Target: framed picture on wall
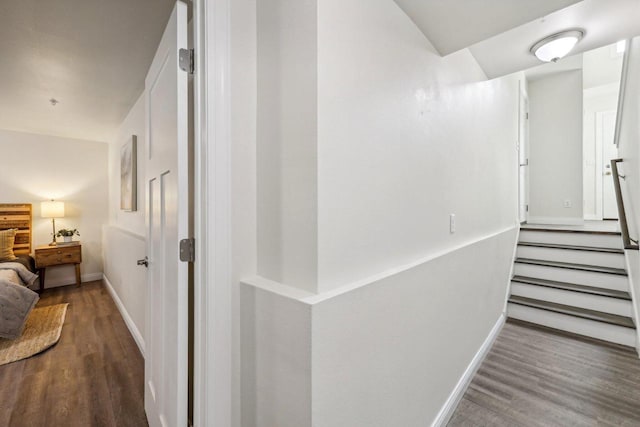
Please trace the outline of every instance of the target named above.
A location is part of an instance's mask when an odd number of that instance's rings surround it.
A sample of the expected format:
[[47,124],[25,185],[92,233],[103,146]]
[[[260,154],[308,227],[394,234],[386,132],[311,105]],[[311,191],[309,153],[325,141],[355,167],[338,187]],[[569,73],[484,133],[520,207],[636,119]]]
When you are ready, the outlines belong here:
[[137,210],[137,135],[132,135],[130,140],[129,140],[122,146],[120,156],[121,180],[121,210],[132,212]]

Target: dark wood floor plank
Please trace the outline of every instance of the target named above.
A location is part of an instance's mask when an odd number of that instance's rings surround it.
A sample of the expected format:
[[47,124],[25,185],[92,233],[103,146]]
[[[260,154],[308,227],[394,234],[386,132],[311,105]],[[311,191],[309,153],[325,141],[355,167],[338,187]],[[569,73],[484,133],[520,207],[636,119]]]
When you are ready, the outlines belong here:
[[478,370],[450,421],[449,426],[490,426],[495,425],[556,426],[640,426],[640,361],[637,354],[628,348],[535,326],[522,322],[509,320],[506,324],[483,363]]
[[0,370],[0,425],[5,426],[9,425],[12,410],[15,406],[18,400],[19,395],[17,392],[15,385],[19,384],[24,376],[25,361],[19,361],[14,363],[14,369],[8,370]]
[[12,427],[65,426],[143,427],[148,425],[144,411],[144,361],[120,314],[101,281],[84,283],[81,287],[71,286],[46,290],[41,297],[38,307],[69,302],[67,314],[60,341],[52,348],[31,358],[0,367],[0,425]]
[[[487,426],[504,427],[524,427],[524,425],[509,417],[504,414],[499,414],[490,410],[486,410],[475,403],[463,397],[459,405],[460,410],[454,415],[448,425],[451,427],[483,427]],[[473,414],[474,419],[470,419],[464,414]]]

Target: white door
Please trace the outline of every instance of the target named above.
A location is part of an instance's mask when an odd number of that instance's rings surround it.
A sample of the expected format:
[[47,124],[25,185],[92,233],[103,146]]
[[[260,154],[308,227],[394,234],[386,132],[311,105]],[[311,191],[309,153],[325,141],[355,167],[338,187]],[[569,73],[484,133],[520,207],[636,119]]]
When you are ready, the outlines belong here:
[[519,221],[522,223],[527,221],[528,211],[528,189],[527,185],[528,173],[528,118],[528,99],[522,90],[520,92],[519,119],[519,135],[518,146],[519,178]]
[[145,338],[145,408],[150,426],[182,427],[187,425],[188,387],[188,264],[179,261],[179,241],[189,237],[188,100],[188,74],[179,69],[179,48],[187,49],[187,5],[177,1],[146,78],[147,139],[146,180],[147,190],[146,211],[148,256],[149,260],[146,333]]
[[617,148],[614,144],[614,139],[616,116],[616,111],[606,111],[604,112],[598,112],[596,116],[596,126],[597,130],[596,137],[597,140],[596,145],[602,147],[602,204],[603,219],[618,219],[618,214],[613,179],[610,161],[618,157]]

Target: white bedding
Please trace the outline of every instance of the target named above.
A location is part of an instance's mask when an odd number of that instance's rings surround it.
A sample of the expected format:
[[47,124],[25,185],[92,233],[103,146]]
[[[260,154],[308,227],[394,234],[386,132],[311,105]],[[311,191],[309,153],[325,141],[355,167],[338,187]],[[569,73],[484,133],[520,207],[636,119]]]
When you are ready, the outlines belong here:
[[26,320],[39,298],[38,294],[27,288],[25,285],[31,285],[36,280],[38,276],[30,271],[20,263],[9,262],[5,263],[0,263],[0,338],[15,339],[21,335]]
[[0,269],[0,281],[6,281],[17,284],[21,285],[25,285],[16,271],[7,269]]
[[38,275],[31,272],[25,266],[20,263],[14,262],[4,262],[0,264],[0,280],[6,279],[13,283],[21,285],[30,286],[33,284],[38,277]]

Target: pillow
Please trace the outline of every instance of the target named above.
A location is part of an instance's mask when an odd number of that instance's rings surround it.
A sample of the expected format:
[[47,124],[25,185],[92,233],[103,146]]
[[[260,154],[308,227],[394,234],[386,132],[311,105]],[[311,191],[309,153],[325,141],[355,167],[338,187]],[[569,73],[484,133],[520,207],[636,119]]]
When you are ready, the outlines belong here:
[[16,232],[16,229],[9,229],[0,231],[0,261],[11,261],[16,259],[13,250]]

